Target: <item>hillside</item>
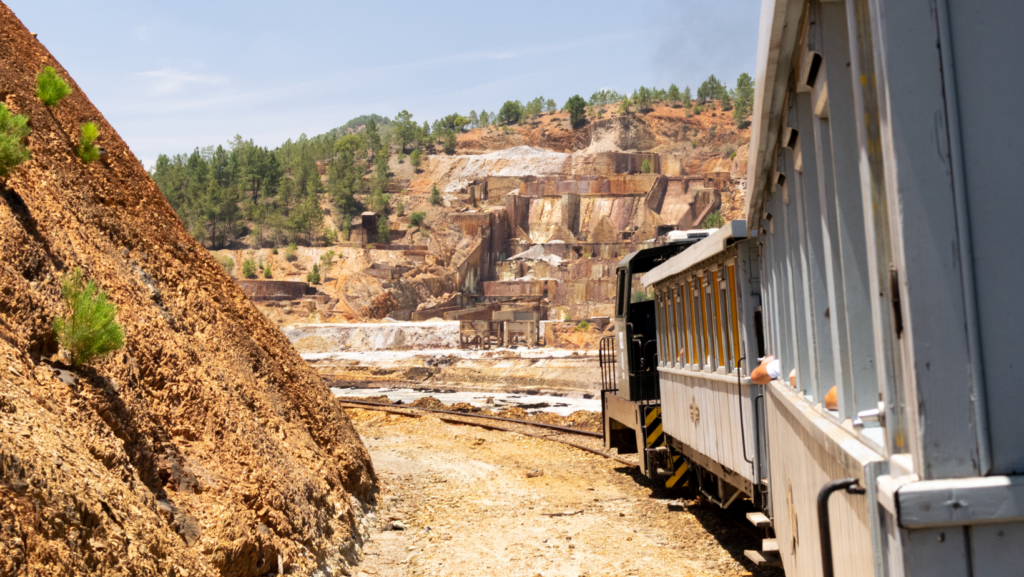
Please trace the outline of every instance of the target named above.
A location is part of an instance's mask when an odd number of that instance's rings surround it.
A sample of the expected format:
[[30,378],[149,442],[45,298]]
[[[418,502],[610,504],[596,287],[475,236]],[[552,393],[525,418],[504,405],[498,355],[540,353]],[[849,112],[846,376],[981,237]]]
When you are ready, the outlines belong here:
[[[193,240],[139,162],[70,76],[4,5],[0,4],[0,98],[11,111],[29,117],[32,130],[27,142],[33,157],[0,182],[0,354],[5,360],[0,385],[0,575],[223,575],[253,577],[284,568],[290,574],[338,573],[355,560],[364,529],[362,519],[376,495],[376,479],[365,448],[326,387],[202,246]],[[111,295],[126,333],[126,346],[106,360],[74,370],[52,336],[52,320],[63,312],[59,280],[77,266]],[[47,64],[72,83],[73,94],[49,109],[35,95],[35,76]],[[104,157],[86,166],[73,154],[79,126],[88,120],[98,124]]]

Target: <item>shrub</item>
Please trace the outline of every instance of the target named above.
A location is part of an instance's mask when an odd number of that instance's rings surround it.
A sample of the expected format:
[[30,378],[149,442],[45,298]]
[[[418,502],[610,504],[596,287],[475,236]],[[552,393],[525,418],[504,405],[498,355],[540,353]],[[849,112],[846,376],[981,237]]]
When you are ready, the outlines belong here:
[[77,156],[86,164],[98,159],[100,155],[99,147],[95,146],[94,142],[99,137],[99,130],[95,123],[91,122],[87,122],[81,126],[80,133],[80,143],[76,150]]
[[725,225],[725,220],[721,213],[717,211],[708,214],[705,218],[703,222],[703,228],[707,229],[714,228],[720,228]]
[[573,127],[576,127],[583,123],[586,117],[586,102],[580,95],[573,95],[567,102],[564,108],[570,113],[570,122]]
[[652,168],[649,161],[650,160],[645,158],[642,163],[641,168],[641,173],[646,173],[644,174],[651,173]]
[[123,347],[125,335],[122,328],[115,320],[118,310],[115,304],[109,302],[107,293],[99,289],[94,281],[84,282],[81,270],[76,268],[61,279],[61,294],[69,315],[54,319],[53,328],[57,341],[66,349],[70,351],[73,365],[79,366],[104,356]]
[[11,114],[4,103],[0,102],[0,177],[8,175],[9,170],[31,158],[31,154],[21,141],[30,134],[31,130],[27,125],[28,117],[21,115]]
[[588,331],[590,327],[590,323],[586,320],[582,320],[573,328],[574,332],[584,332]]
[[256,264],[254,260],[250,258],[251,259],[244,259],[242,263],[242,276],[247,279],[251,279],[256,277]]
[[58,75],[52,67],[47,66],[37,77],[37,89],[36,96],[48,106],[53,106],[57,104],[64,98],[73,92],[67,82]]
[[351,233],[351,220],[346,214],[342,223],[341,232],[342,240],[346,242],[350,241]]
[[443,148],[445,153],[449,155],[454,155],[455,153],[457,141],[455,132],[448,132],[444,137],[443,144]]
[[332,264],[335,257],[335,250],[330,250],[320,256],[321,266],[325,276],[329,269]]
[[413,212],[409,218],[410,226],[418,227],[422,224],[426,216],[424,212]]
[[263,270],[263,274],[264,278],[270,279],[273,278],[271,268],[269,264],[267,264]]
[[695,139],[691,140],[691,142],[692,148],[697,148],[697,143]]
[[430,204],[434,206],[438,206],[442,204],[443,200],[440,192],[435,183],[432,186],[430,195],[429,200]]
[[403,202],[399,200],[396,208],[396,212],[397,216],[401,217],[404,216],[405,212],[405,208]]
[[631,302],[634,303],[643,302],[653,300],[652,296],[649,292],[642,290],[637,290],[632,293]]
[[320,275],[320,270],[318,265],[314,263],[312,270],[307,273],[306,279],[308,283],[315,285],[320,284],[321,280]]
[[325,230],[323,234],[323,238],[325,245],[332,245],[336,243],[338,238],[338,233],[336,229],[329,227],[325,227]]
[[410,155],[410,163],[414,168],[414,169],[419,167],[421,163],[421,154],[419,148],[414,149]]
[[230,274],[233,270],[235,266],[235,261],[230,257],[226,255],[217,255],[216,259],[220,265],[224,268],[226,273]]
[[277,255],[278,253],[279,252],[277,247],[273,247],[271,252],[273,255]]
[[285,260],[289,262],[293,262],[297,260],[297,247],[295,243],[290,243],[285,249]]
[[378,242],[385,243],[390,243],[390,233],[391,229],[389,221],[387,217],[383,216],[378,223]]
[[738,152],[734,151],[730,154],[730,160],[736,159],[737,153]]

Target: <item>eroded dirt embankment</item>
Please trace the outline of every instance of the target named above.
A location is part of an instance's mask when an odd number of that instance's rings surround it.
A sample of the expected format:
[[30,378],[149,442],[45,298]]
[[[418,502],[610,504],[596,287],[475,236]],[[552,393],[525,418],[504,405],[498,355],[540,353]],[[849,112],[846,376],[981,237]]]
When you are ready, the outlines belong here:
[[[298,575],[340,569],[354,561],[360,540],[362,504],[374,501],[376,479],[364,446],[323,382],[296,353],[286,338],[255,308],[207,252],[190,237],[138,160],[73,81],[74,94],[49,109],[35,95],[35,76],[48,64],[70,81],[69,75],[4,5],[0,4],[0,97],[13,112],[30,117],[32,160],[16,168],[0,187],[0,477],[0,575],[216,575],[252,577],[279,570]],[[52,319],[64,313],[58,280],[77,266],[111,296],[127,335],[125,348],[91,367],[69,371],[52,335]],[[105,158],[85,166],[74,154],[80,125],[96,121]]]

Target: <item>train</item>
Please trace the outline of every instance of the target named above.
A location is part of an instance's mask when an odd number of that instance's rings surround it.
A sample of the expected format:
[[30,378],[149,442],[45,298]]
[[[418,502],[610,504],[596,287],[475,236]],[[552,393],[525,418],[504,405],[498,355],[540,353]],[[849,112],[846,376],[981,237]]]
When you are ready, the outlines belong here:
[[[999,106],[995,96],[1021,93],[1024,79],[1010,70],[1024,59],[1024,2],[1008,0],[763,0],[743,218],[670,255],[662,246],[630,254],[618,264],[614,335],[600,343],[605,447],[639,455],[642,474],[673,488],[684,484],[724,509],[742,507],[749,522],[765,532],[761,548],[744,552],[756,564],[781,565],[789,576],[979,576],[1020,574],[1024,561],[1024,441],[1017,428],[1024,399],[1019,381],[1024,355],[1024,311],[1017,294],[1024,272],[1016,256],[1016,217],[1024,214],[1024,198],[1014,169],[1024,117],[1016,107]],[[768,379],[752,377],[771,359],[777,361]]]

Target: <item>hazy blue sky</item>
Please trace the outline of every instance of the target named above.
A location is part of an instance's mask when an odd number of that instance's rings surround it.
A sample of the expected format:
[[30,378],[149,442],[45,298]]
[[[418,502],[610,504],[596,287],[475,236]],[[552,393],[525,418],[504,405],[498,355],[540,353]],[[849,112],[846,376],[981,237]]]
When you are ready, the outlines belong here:
[[335,2],[310,0],[226,2],[222,0],[109,0],[101,3],[75,0],[3,0],[61,62],[148,168],[159,153],[189,152],[196,146],[223,143],[238,133],[270,148],[302,133],[317,135],[363,113],[391,116],[407,108],[419,122],[453,112],[496,111],[506,99],[526,101],[540,95],[562,104],[570,96],[609,87],[625,93],[639,86],[697,85],[712,72],[731,88],[740,72],[754,73],[760,0],[521,1]]

